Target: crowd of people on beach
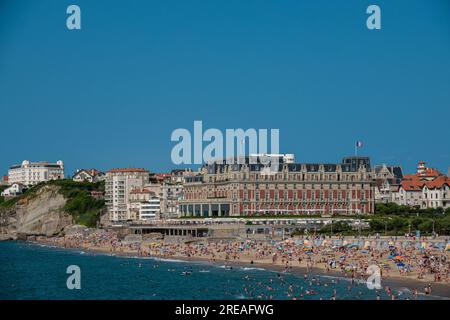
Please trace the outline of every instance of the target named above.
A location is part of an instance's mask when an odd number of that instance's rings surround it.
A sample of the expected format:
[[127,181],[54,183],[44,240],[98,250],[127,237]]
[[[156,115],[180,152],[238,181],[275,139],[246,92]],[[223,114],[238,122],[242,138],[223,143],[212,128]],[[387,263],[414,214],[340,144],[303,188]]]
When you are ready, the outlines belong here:
[[[450,250],[449,239],[435,239],[431,242],[426,239],[398,238],[383,239],[376,238],[370,239],[329,238],[321,236],[317,237],[303,237],[291,238],[281,241],[259,241],[247,239],[237,240],[170,242],[155,239],[144,241],[126,241],[120,238],[115,231],[97,230],[90,232],[78,232],[51,239],[52,243],[64,248],[78,248],[117,254],[207,261],[213,263],[221,262],[227,265],[239,264],[244,265],[260,265],[266,267],[277,267],[281,273],[290,273],[296,268],[303,270],[306,276],[317,272],[337,274],[349,278],[351,283],[360,282],[365,282],[368,276],[367,271],[370,265],[378,267],[382,278],[401,278],[421,281],[424,285],[420,288],[414,288],[415,296],[419,292],[430,295],[432,291],[432,283],[441,283],[449,285],[450,263]],[[394,299],[395,295],[386,287],[385,292]]]

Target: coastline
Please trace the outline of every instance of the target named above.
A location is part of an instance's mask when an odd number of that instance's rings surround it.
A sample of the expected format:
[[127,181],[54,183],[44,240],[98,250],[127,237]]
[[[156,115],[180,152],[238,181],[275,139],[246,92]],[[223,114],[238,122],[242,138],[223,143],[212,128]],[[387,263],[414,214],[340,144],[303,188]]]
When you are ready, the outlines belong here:
[[[104,248],[96,247],[65,247],[54,242],[39,240],[25,242],[54,248],[89,252],[89,253],[106,255],[110,256],[125,257],[140,259],[145,259],[147,258],[156,260],[189,262],[214,266],[226,265],[231,267],[260,269],[280,273],[284,273],[285,269],[282,265],[278,264],[263,262],[256,262],[252,263],[244,260],[237,260],[229,261],[216,258],[214,262],[207,258],[198,256],[192,257],[182,256],[138,255],[137,252],[121,251],[111,252]],[[429,282],[427,281],[389,274],[382,277],[381,282],[382,290],[387,286],[398,291],[405,291],[405,289],[411,292],[417,288],[420,296],[425,296],[424,289]],[[301,276],[308,274],[336,278],[346,281],[351,281],[351,277],[336,270],[327,270],[321,267],[313,267],[309,269],[302,266],[291,266],[290,274]],[[439,299],[450,300],[450,283],[431,282],[433,290],[430,296]],[[354,281],[361,281],[359,278]]]

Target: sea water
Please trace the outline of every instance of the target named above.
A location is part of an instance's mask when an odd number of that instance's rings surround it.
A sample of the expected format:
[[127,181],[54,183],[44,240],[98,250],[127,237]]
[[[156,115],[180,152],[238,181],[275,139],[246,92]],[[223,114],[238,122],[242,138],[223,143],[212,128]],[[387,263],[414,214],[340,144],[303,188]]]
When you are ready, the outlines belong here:
[[[336,290],[336,299],[376,299],[378,294],[381,299],[389,299],[384,291],[369,290],[363,282],[352,286],[348,279],[326,276],[317,276],[309,275],[309,279],[305,280],[302,274],[285,274],[260,268],[215,265],[206,263],[187,262],[174,259],[165,259],[117,256],[106,254],[87,252],[81,250],[57,248],[33,243],[20,242],[0,242],[0,299],[271,299],[302,299],[309,300],[330,299]],[[80,269],[80,289],[67,289],[67,280],[70,275],[66,273],[69,265],[77,265]],[[411,293],[406,290],[400,293],[400,299],[411,298]],[[293,294],[288,291],[289,286],[291,286]]]

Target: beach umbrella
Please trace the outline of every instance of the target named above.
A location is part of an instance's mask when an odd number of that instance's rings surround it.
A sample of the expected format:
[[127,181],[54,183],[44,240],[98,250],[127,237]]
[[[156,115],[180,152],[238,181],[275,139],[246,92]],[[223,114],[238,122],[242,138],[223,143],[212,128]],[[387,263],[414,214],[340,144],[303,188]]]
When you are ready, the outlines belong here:
[[402,256],[398,255],[393,258],[396,260],[403,260],[404,258]]
[[365,241],[364,246],[364,248],[367,248],[371,246],[370,241]]
[[396,265],[399,267],[403,267],[406,265],[402,262],[401,262]]
[[446,244],[445,250],[448,251],[450,251],[450,243]]

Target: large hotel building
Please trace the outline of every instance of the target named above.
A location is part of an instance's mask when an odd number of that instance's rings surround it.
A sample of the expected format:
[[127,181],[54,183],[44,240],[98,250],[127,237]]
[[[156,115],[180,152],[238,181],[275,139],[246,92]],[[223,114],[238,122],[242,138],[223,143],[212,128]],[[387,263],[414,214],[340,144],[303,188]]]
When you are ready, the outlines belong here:
[[197,216],[210,217],[233,216],[272,215],[292,215],[309,214],[314,215],[351,214],[369,214],[374,212],[374,193],[375,183],[374,176],[368,157],[346,157],[338,164],[322,163],[294,163],[293,157],[289,156],[278,155],[278,171],[271,171],[259,161],[250,161],[251,157],[246,157],[239,163],[228,164],[225,160],[203,165],[200,175],[187,177],[184,186],[184,198],[180,202],[180,208],[181,216]]
[[8,183],[11,185],[15,183],[20,183],[26,186],[30,186],[35,185],[41,182],[45,182],[51,180],[64,179],[64,165],[63,161],[57,161],[56,163],[52,163],[44,161],[38,162],[32,162],[25,160],[20,164],[14,165],[9,168],[8,175]]

